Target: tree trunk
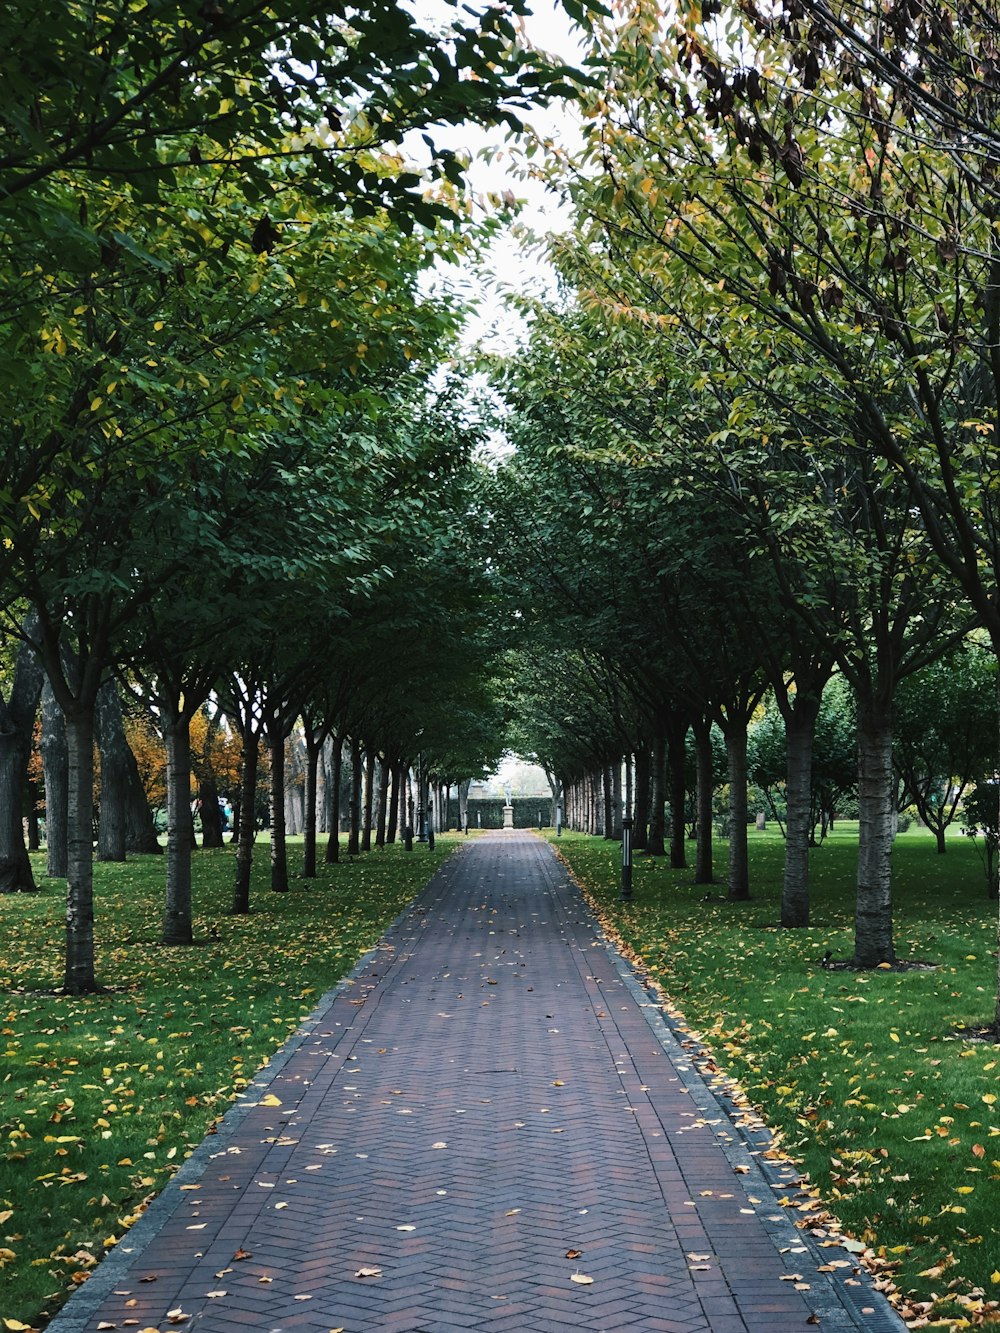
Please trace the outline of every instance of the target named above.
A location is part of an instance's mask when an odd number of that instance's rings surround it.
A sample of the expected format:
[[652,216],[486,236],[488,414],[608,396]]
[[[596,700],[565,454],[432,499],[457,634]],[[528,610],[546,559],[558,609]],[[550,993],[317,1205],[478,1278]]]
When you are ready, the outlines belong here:
[[612,827],[611,834],[614,839],[620,842],[623,835],[622,822],[624,815],[622,787],[622,762],[619,758],[611,767],[612,787]]
[[269,799],[271,890],[275,892],[289,892],[285,811],[285,740],[284,729],[277,718],[271,720],[267,730],[270,759],[270,776]]
[[45,791],[45,821],[48,876],[64,878],[68,873],[67,826],[68,786],[68,762],[67,741],[64,715],[47,680],[42,689],[42,733],[41,746]]
[[116,680],[110,678],[101,687],[97,696],[95,727],[100,759],[100,797],[97,848],[97,859],[102,862],[124,862],[126,858],[126,795],[130,774],[126,756],[132,757],[125,737]]
[[242,755],[239,812],[239,823],[232,914],[241,915],[250,913],[250,895],[253,848],[255,837],[255,807],[258,761],[258,737],[253,727],[246,727],[242,733],[243,751]]
[[40,851],[41,842],[40,837],[40,809],[42,798],[41,790],[35,779],[29,778],[28,783],[27,844],[29,852],[36,852]]
[[304,844],[302,877],[308,879],[317,878],[317,781],[321,744],[321,740],[307,720],[304,727],[306,754],[306,764],[304,778]]
[[71,715],[65,717],[68,774],[67,795],[67,880],[65,992],[74,995],[97,991],[94,956],[93,862],[94,706],[81,701]]
[[[464,832],[468,826],[468,799],[471,786],[471,779],[464,779],[458,783],[458,809],[459,831]],[[556,789],[550,777],[549,782],[553,792],[553,811],[552,822],[555,823],[555,810],[557,802]]]
[[350,829],[349,827],[347,852],[349,856],[359,855],[360,849],[361,799],[362,779],[361,745],[359,740],[352,738],[350,744],[350,755],[351,769],[349,807]]
[[687,868],[685,823],[686,793],[685,781],[687,718],[679,717],[670,721],[667,732],[667,780],[670,815],[670,866],[675,869]]
[[376,756],[374,747],[369,746],[365,754],[364,773],[364,799],[361,850],[367,852],[371,850],[375,787]]
[[811,797],[812,751],[820,700],[813,697],[799,696],[785,720],[786,738],[786,798],[787,806],[784,871],[780,926],[786,928],[808,927],[809,923],[809,847],[812,834],[812,801]]
[[402,760],[398,760],[392,766],[392,781],[387,820],[386,839],[390,844],[395,843],[398,834],[401,798],[404,787],[404,764]]
[[729,820],[728,899],[732,901],[745,901],[750,898],[749,881],[747,824],[748,801],[747,794],[747,726],[741,719],[728,722],[724,732],[727,752],[729,791]]
[[605,840],[612,840],[614,836],[614,804],[613,773],[611,765],[603,765],[601,772],[602,794],[602,835]]
[[711,725],[706,717],[693,719],[692,728],[695,740],[696,770],[696,847],[695,884],[714,884],[713,852],[712,800],[714,780],[711,735]]
[[190,804],[191,772],[190,720],[183,711],[164,722],[162,733],[167,752],[167,846],[165,902],[161,942],[165,945],[190,945],[193,941],[192,902],[192,870],[193,830]]
[[859,836],[854,966],[861,968],[870,968],[895,961],[892,914],[892,869],[891,864],[895,777],[892,760],[892,708],[879,707],[875,700],[858,698]]
[[634,760],[634,820],[633,845],[636,850],[646,850],[648,845],[648,837],[650,782],[650,750],[644,739],[640,737]]
[[376,831],[375,842],[377,847],[381,848],[385,847],[387,826],[390,771],[390,764],[387,755],[379,760],[379,770]]
[[13,680],[7,701],[0,698],[0,893],[31,892],[37,889],[24,839],[22,816],[23,799],[31,750],[34,721],[42,691],[44,672],[33,650],[25,643],[18,650]]
[[650,821],[646,850],[650,855],[665,856],[665,795],[664,788],[665,766],[665,739],[659,728],[653,738],[652,747],[650,782]]
[[199,782],[199,801],[202,836],[201,845],[203,849],[221,848],[224,844],[222,815],[218,787],[214,773],[208,772]]
[[330,793],[329,835],[325,855],[326,864],[334,864],[339,861],[340,845],[340,810],[343,756],[343,738],[335,735],[332,739],[332,756],[331,772],[329,781]]

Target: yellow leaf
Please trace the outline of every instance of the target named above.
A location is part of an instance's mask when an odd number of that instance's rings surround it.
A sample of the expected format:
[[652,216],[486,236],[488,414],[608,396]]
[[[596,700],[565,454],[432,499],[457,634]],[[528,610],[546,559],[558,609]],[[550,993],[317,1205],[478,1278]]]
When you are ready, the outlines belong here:
[[1000,1270],[995,1270],[991,1275],[991,1282],[994,1284],[1000,1284]]
[[11,1331],[11,1333],[31,1333],[30,1325],[24,1323],[16,1319],[3,1318],[3,1328]]
[[987,1093],[982,1095],[981,1101],[988,1105],[992,1105],[996,1103],[997,1099],[997,1095],[992,1093]]
[[276,1107],[282,1105],[282,1101],[272,1094],[268,1094],[261,1099],[259,1104],[262,1106]]
[[90,406],[90,411],[95,412],[101,407],[103,400],[99,395],[92,400]]
[[889,1035],[890,1039],[894,1042],[899,1043],[900,1039],[896,1032],[890,1032]]
[[581,1274],[573,1274],[570,1279],[572,1282],[583,1285],[593,1284],[594,1280],[593,1277]]

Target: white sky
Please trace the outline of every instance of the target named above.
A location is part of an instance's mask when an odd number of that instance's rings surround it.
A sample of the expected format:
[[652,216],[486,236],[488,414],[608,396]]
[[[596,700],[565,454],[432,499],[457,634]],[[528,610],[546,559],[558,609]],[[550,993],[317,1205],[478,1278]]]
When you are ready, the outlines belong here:
[[[473,164],[466,175],[474,195],[481,198],[509,191],[525,203],[518,221],[540,234],[569,224],[565,214],[560,215],[558,201],[537,182],[521,178],[516,168],[517,144],[507,141],[507,130],[501,126],[488,131],[468,126],[435,129],[432,136],[438,145],[473,154]],[[532,294],[553,290],[551,273],[536,257],[524,252],[515,236],[507,232],[494,242],[488,259],[486,284],[479,289],[482,303],[479,316],[469,324],[468,342],[483,340],[492,345],[508,346],[518,338],[518,320],[502,306],[499,295],[491,295],[491,277],[499,284]],[[537,0],[535,11],[525,19],[524,29],[531,44],[572,65],[581,60],[580,39],[565,12],[550,0]],[[576,131],[570,112],[558,103],[523,116],[539,137],[552,137],[557,143],[573,139]],[[425,22],[447,21],[449,11],[434,0],[415,0],[415,12]],[[448,273],[446,280],[452,283],[454,274]]]

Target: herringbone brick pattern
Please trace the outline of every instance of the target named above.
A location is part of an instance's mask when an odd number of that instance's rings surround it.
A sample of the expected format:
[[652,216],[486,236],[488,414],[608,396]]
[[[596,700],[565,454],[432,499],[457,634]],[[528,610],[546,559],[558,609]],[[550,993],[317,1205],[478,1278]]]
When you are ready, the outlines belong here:
[[51,1329],[60,1333],[115,1327],[318,1333],[451,1333],[462,1329],[499,1333],[640,1333],[772,1333],[805,1328],[822,1304],[822,1328],[897,1328],[881,1306],[865,1314],[824,1277],[792,1231],[790,1254],[774,1239],[775,1197],[761,1177],[736,1173],[723,1147],[739,1136],[730,1119],[706,1113],[696,1072],[653,1031],[635,985],[628,985],[550,849],[534,836],[508,833],[476,840],[449,861],[404,921],[322,1011],[284,1067],[258,1078],[236,1128],[224,1124],[195,1178],[187,1170],[159,1206],[162,1226],[129,1262],[127,1237],[112,1261],[114,1284],[98,1303],[83,1287]]

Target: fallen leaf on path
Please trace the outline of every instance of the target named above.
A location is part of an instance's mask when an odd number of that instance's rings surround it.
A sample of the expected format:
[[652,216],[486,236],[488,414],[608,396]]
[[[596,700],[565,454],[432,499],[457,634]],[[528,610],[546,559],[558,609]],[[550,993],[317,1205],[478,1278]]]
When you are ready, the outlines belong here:
[[282,1104],[281,1100],[272,1094],[268,1094],[260,1099],[259,1105],[263,1106],[272,1107],[281,1106]]
[[571,1249],[566,1252],[565,1257],[566,1259],[573,1260],[582,1256],[583,1251],[576,1249]]
[[224,1297],[228,1294],[226,1290],[214,1290],[206,1293],[206,1297],[210,1299],[216,1299]]
[[504,1215],[508,1217],[519,1214],[521,1211],[520,1207],[508,1210]]
[[701,1262],[709,1260],[712,1256],[709,1254],[704,1254],[691,1252],[687,1254],[688,1260],[694,1262]]
[[416,1230],[415,1226],[411,1224],[404,1224],[396,1227],[396,1231],[408,1232],[412,1232]]
[[444,1141],[438,1141],[431,1145],[432,1149],[445,1149],[449,1145]]
[[248,1259],[252,1257],[252,1253],[240,1248],[238,1248],[233,1257],[234,1261],[239,1261]]
[[570,1280],[574,1282],[583,1285],[593,1284],[594,1280],[593,1277],[581,1274],[572,1274]]
[[355,1277],[362,1278],[376,1278],[382,1276],[382,1271],[379,1267],[371,1266],[365,1266],[356,1271]]

